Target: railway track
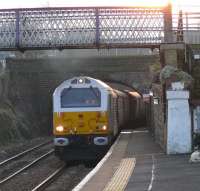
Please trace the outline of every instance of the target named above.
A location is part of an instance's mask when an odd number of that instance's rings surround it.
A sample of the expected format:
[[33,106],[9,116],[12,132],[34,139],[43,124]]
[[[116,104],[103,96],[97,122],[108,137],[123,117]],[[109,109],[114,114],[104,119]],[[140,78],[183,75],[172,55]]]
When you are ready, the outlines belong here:
[[9,163],[10,162],[20,158],[21,157],[22,157],[31,152],[44,146],[51,143],[53,141],[48,141],[43,143],[42,143],[26,150],[19,153],[11,157],[10,157],[7,159],[1,162],[0,163],[0,167]]
[[37,164],[37,163],[51,154],[55,153],[54,152],[54,149],[51,149],[51,150],[39,157],[27,165],[20,169],[16,171],[10,175],[6,177],[1,180],[0,181],[0,186],[5,183],[12,179],[13,178],[29,168]]
[[62,165],[55,171],[49,176],[34,188],[33,187],[32,191],[39,191],[43,190],[48,187],[51,183],[57,179],[64,170],[66,166],[64,163],[63,165]]
[[0,191],[13,191],[13,187],[17,191],[25,190],[38,191],[44,190],[50,188],[55,190],[70,189],[76,185],[89,170],[82,166],[78,165],[67,165],[59,160],[53,155],[55,149],[52,149],[52,145],[47,145],[52,142],[50,141],[40,144],[26,150],[6,159],[6,160],[0,162]]

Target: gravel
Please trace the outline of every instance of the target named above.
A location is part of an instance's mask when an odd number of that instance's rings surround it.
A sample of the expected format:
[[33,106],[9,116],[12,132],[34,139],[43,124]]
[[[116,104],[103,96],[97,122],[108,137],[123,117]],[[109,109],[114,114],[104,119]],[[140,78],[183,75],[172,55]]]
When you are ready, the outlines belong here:
[[[53,155],[51,155],[51,156],[45,159],[40,162],[35,166],[25,171],[11,180],[7,183],[4,184],[0,189],[0,191],[27,191],[31,190],[45,179],[52,173],[57,169],[58,169],[63,162],[61,161]],[[46,187],[46,191],[67,191],[72,190],[72,188],[76,186],[82,179],[91,169],[87,168],[83,165],[78,165],[74,166],[66,167],[66,168],[60,177],[55,181],[47,188]]]
[[13,191],[13,187],[15,191],[25,191],[30,190],[36,185],[45,177],[55,168],[52,167],[52,162],[54,162],[56,160],[52,161],[52,160],[54,156],[50,156],[37,164],[37,165],[25,171],[19,175],[18,175],[7,183],[6,183],[2,186],[0,190],[3,191]]
[[52,149],[53,144],[49,144],[31,152],[26,155],[8,163],[1,167],[0,172],[0,178],[1,180],[6,177],[20,169],[30,163],[37,158],[46,153],[51,149]]
[[46,187],[45,191],[69,191],[73,189],[91,170],[92,169],[87,168],[83,165],[78,165],[76,166],[68,167],[62,175],[54,182],[47,188]]
[[[12,179],[0,186],[0,191],[30,191],[44,180],[60,167],[64,162],[60,160],[52,154],[46,158],[42,160],[34,166],[24,171],[20,174],[16,176]],[[82,164],[71,164],[70,166],[66,166],[66,168],[60,176],[53,182],[51,184],[45,191],[68,191],[75,187],[91,170],[91,168],[87,168]],[[34,160],[38,157],[49,151],[52,147],[52,144],[48,144],[37,150],[33,151],[19,159],[15,160],[8,164],[1,167],[0,170],[0,180],[6,177],[12,173],[18,170]],[[51,137],[44,137],[40,138],[37,138],[30,141],[26,141],[22,143],[15,144],[13,143],[6,146],[1,146],[0,157],[0,161],[6,160],[5,159],[34,146],[35,146],[43,142],[51,139]]]
[[9,143],[8,145],[4,146],[0,146],[0,161],[2,161],[16,154],[18,154],[18,153],[35,146],[39,144],[52,139],[52,137],[38,137],[40,138],[36,138],[29,140],[28,140],[21,142],[17,142]]

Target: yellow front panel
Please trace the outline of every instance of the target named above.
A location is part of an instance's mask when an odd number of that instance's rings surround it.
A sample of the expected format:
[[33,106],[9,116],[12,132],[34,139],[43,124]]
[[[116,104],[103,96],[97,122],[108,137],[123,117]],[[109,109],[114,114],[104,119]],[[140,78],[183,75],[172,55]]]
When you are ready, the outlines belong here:
[[[103,134],[108,133],[108,117],[106,112],[98,112],[94,111],[96,112],[54,112],[53,117],[54,135],[62,135],[81,134]],[[56,126],[63,126],[64,130],[61,132],[56,131]]]

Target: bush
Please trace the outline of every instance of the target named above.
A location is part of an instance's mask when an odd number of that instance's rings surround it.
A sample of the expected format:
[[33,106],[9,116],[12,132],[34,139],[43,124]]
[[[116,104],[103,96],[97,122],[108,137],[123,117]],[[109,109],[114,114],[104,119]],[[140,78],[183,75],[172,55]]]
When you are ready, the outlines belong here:
[[161,70],[160,75],[160,80],[162,84],[167,84],[165,85],[169,88],[170,87],[172,82],[180,82],[184,83],[184,85],[185,89],[187,89],[191,88],[193,83],[193,79],[192,76],[187,73],[183,71],[178,69],[178,68],[168,65],[167,65]]

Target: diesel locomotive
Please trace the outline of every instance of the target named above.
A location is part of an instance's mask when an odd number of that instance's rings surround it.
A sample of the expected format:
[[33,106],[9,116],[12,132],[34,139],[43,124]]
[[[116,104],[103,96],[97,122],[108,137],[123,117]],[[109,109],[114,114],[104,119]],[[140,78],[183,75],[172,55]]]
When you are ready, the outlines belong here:
[[54,138],[55,154],[61,159],[65,161],[83,160],[84,161],[100,159],[105,153],[112,143],[120,131],[121,127],[128,122],[130,118],[134,119],[138,118],[141,107],[142,98],[140,94],[134,91],[121,91],[114,89],[107,84],[97,79],[89,77],[79,76],[65,81],[56,88],[53,95],[53,130]]

